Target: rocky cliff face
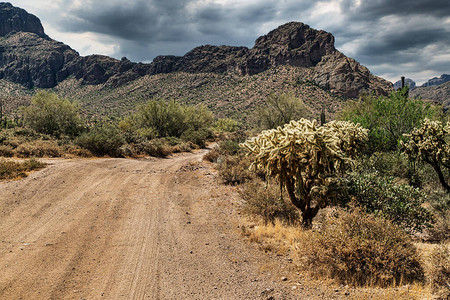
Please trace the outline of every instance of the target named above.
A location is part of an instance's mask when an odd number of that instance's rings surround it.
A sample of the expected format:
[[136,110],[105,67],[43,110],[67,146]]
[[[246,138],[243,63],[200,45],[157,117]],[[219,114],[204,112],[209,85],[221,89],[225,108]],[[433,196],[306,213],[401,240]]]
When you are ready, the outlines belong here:
[[13,6],[9,3],[2,2],[0,5],[0,35],[4,36],[13,32],[29,32],[34,33],[42,37],[47,37],[44,32],[44,29],[39,19],[35,16],[28,13],[24,10]]
[[427,82],[422,85],[422,87],[425,87],[439,85],[444,83],[450,81],[450,75],[446,74],[444,74],[439,77],[440,78],[435,77],[431,79]]
[[410,95],[413,97],[419,97],[425,100],[431,100],[436,101],[444,106],[444,109],[447,110],[450,108],[450,80],[439,85],[436,85],[424,87],[418,87],[410,91]]
[[334,46],[334,37],[329,33],[313,29],[304,23],[294,22],[285,24],[257,39],[253,48],[208,45],[195,48],[183,56],[158,56],[151,64],[134,63],[125,58],[120,61],[109,57],[97,55],[82,57],[68,46],[47,37],[38,18],[7,3],[1,3],[0,10],[0,77],[31,87],[47,88],[56,86],[60,82],[71,76],[81,80],[86,84],[96,84],[107,83],[116,87],[145,75],[175,72],[201,73],[210,72],[214,73],[235,72],[242,75],[253,75],[277,66],[286,65],[313,69],[312,80],[321,86],[339,95],[355,98],[363,90],[374,91],[378,94],[385,94],[392,89],[392,84],[371,74],[367,68],[336,50]]

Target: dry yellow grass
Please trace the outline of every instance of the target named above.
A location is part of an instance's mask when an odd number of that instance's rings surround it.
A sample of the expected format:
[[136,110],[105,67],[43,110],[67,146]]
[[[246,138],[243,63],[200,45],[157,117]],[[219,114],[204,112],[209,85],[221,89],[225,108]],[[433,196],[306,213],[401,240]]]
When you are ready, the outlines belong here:
[[[279,255],[289,256],[298,270],[303,276],[307,273],[302,265],[302,246],[314,232],[310,230],[304,230],[300,227],[288,226],[278,221],[273,224],[264,225],[263,221],[256,221],[253,219],[244,218],[240,227],[242,233],[248,240],[259,244],[262,250]],[[427,283],[416,283],[402,285],[404,284],[381,288],[368,284],[363,287],[353,289],[351,295],[348,299],[432,299],[436,299]],[[422,256],[426,261],[435,245],[416,243],[415,245]],[[331,289],[336,289],[338,285],[327,279],[308,274],[307,280],[313,282],[320,280],[321,284],[325,284]],[[341,284],[338,288],[342,288]]]

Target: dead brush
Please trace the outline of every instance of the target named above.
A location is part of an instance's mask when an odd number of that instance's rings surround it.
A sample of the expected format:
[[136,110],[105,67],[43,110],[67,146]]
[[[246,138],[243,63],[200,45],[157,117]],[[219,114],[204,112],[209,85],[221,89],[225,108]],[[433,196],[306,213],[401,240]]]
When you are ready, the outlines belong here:
[[28,172],[34,170],[43,168],[46,165],[34,159],[30,159],[23,162],[18,162],[10,161],[2,159],[0,162],[0,179],[2,180],[7,179],[5,180],[12,179],[26,177]]
[[266,226],[270,222],[273,226],[277,220],[288,225],[299,225],[300,216],[298,211],[289,201],[285,190],[281,191],[279,184],[272,182],[262,182],[259,180],[253,180],[243,185],[239,192],[242,199],[243,199],[242,212],[251,217],[260,217]]
[[428,277],[433,293],[434,293],[443,299],[447,299],[450,295],[450,249],[448,244],[443,243],[436,247],[435,247],[431,253],[430,259],[431,265],[428,271]]
[[17,157],[23,158],[36,157],[61,157],[61,149],[55,141],[36,140],[36,141],[29,142],[19,145],[15,150]]
[[307,238],[300,241],[296,248],[303,266],[307,270],[314,276],[332,278],[340,283],[358,286],[377,286],[386,287],[415,282],[424,282],[424,272],[420,264],[417,252],[409,236],[403,231],[388,220],[365,213],[358,207],[352,206],[350,211],[339,209],[332,215],[327,217],[320,230],[316,232],[309,230]]
[[250,162],[245,157],[241,156],[222,156],[220,160],[218,160],[218,167],[219,175],[223,180],[225,184],[230,184],[232,185],[241,184],[254,178],[254,172],[249,170]]

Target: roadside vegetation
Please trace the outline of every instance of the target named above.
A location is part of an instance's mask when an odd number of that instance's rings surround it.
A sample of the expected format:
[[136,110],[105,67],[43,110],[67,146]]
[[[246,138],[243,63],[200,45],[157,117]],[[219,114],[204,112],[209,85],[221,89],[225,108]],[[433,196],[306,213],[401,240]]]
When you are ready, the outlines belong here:
[[26,160],[22,162],[18,162],[2,159],[0,159],[0,180],[4,180],[17,179],[27,177],[28,173],[34,170],[37,170],[45,167],[45,163],[40,162],[35,159]]
[[[392,287],[413,284],[426,288],[444,299],[450,292],[449,272],[450,268],[449,246],[450,200],[448,192],[448,164],[450,135],[446,117],[441,108],[407,97],[407,90],[400,90],[387,97],[363,96],[358,100],[348,101],[335,121],[320,125],[305,114],[284,124],[266,122],[248,136],[244,134],[236,134],[221,142],[204,159],[214,162],[224,183],[235,185],[243,201],[241,210],[244,216],[242,232],[249,240],[259,243],[264,250],[290,255],[299,269],[319,278],[333,278],[337,283],[358,286]],[[276,116],[272,107],[280,108],[279,115],[289,115],[293,108],[288,105],[278,105],[286,101],[286,96],[272,96],[261,109],[260,116]],[[421,243],[433,254],[425,254],[414,245]]]
[[205,147],[207,141],[214,139],[216,133],[238,126],[237,122],[233,122],[229,119],[220,119],[216,120],[212,112],[202,105],[194,106],[183,105],[174,101],[150,100],[136,108],[135,112],[121,119],[114,119],[102,118],[89,123],[82,116],[79,105],[66,99],[62,99],[52,92],[41,91],[32,97],[30,106],[21,107],[18,113],[20,117],[13,120],[2,117],[0,136],[0,156],[24,158],[31,157],[90,157],[94,156],[135,157],[149,156],[166,157],[172,153],[190,151],[198,148]]
[[[319,116],[306,109],[301,99],[289,94],[272,94],[255,112],[251,130],[232,118],[217,119],[204,105],[191,106],[172,101],[152,99],[136,107],[133,113],[119,119],[108,118],[85,121],[78,105],[48,92],[39,92],[32,99],[31,105],[20,109],[20,118],[1,120],[0,143],[0,156],[9,158],[94,156],[135,157],[153,156],[162,157],[203,147],[210,141],[217,141],[216,145],[203,159],[214,163],[224,184],[235,185],[242,199],[241,213],[245,216],[242,232],[249,240],[259,243],[263,249],[288,254],[298,268],[314,277],[326,277],[346,285],[388,287],[413,284],[425,287],[440,297],[450,294],[449,267],[450,198],[448,181],[450,165],[450,131],[446,115],[440,108],[409,97],[406,88],[385,97],[364,95],[358,100],[348,100],[334,120],[326,122],[324,113]],[[34,168],[42,167],[35,159],[19,163],[1,160],[0,173],[6,179],[21,177]],[[431,250],[426,256],[414,245],[425,242]]]

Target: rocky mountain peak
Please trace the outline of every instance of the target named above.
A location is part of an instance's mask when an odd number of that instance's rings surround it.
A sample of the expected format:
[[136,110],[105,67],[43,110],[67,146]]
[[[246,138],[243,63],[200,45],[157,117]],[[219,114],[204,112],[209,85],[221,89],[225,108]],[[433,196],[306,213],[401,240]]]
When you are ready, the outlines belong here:
[[82,56],[68,46],[53,40],[45,35],[41,22],[37,17],[28,13],[24,10],[13,6],[9,3],[0,3],[0,36],[4,36],[0,48],[0,79],[7,79],[26,86],[44,88],[54,87],[69,77],[80,78],[83,84],[108,84],[112,86],[119,86],[143,76],[174,72],[197,73],[219,73],[232,72],[244,76],[250,76],[279,66],[286,65],[303,68],[311,68],[309,77],[300,80],[312,81],[335,94],[348,97],[357,97],[362,90],[373,91],[379,94],[385,94],[392,88],[392,84],[371,74],[369,70],[354,60],[347,57],[335,49],[333,34],[320,30],[316,30],[303,23],[292,22],[282,25],[256,40],[253,48],[230,46],[219,46],[207,45],[196,47],[183,56],[158,56],[150,64],[134,63],[125,58],[118,60],[100,55]]
[[309,53],[316,52],[317,54],[311,63],[317,64],[321,57],[332,53],[335,51],[334,44],[334,38],[332,34],[321,30],[316,30],[301,22],[289,22],[273,30],[266,35],[259,37],[256,41],[253,49],[269,50],[274,55],[285,55],[287,54],[293,57]]
[[39,19],[35,16],[18,7],[14,7],[12,4],[5,2],[0,2],[0,36],[4,36],[14,32],[29,32],[34,33],[42,37],[47,37],[45,34],[44,29]]

